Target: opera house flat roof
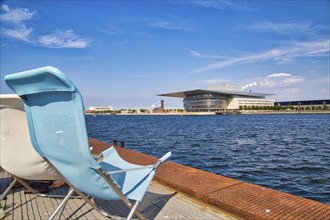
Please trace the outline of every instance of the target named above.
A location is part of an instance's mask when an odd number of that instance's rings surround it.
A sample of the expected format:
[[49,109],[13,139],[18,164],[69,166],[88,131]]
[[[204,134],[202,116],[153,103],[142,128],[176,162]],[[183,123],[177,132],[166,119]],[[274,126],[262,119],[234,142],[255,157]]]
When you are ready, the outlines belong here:
[[271,95],[275,95],[274,94],[260,93],[249,92],[237,91],[233,91],[215,90],[209,90],[197,89],[195,90],[190,90],[178,92],[169,93],[161,94],[157,95],[160,96],[164,96],[171,97],[184,98],[188,95],[203,94],[207,94],[212,93],[224,95],[235,95],[251,97],[262,97]]

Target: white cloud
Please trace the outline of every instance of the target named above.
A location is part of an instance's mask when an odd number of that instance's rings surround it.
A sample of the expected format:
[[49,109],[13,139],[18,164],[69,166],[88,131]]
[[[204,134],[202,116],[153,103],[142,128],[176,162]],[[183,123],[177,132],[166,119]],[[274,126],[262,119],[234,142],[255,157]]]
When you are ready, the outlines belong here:
[[9,38],[19,40],[35,45],[47,47],[52,48],[86,48],[89,44],[89,40],[80,37],[71,30],[60,31],[56,31],[52,34],[46,35],[35,36],[35,30],[30,26],[28,22],[33,20],[37,13],[38,12],[25,8],[11,8],[7,5],[2,5],[1,8],[3,12],[1,15],[1,23],[2,21],[1,33],[5,36]]
[[7,5],[2,5],[1,8],[5,11],[9,11],[9,6]]
[[3,28],[2,31],[4,35],[9,37],[12,38],[20,40],[27,42],[31,42],[31,35],[33,31],[33,29],[32,28],[28,28],[25,26],[20,26],[13,29],[11,29]]
[[283,73],[275,73],[268,75],[264,77],[260,77],[248,80],[248,84],[247,82],[246,85],[242,87],[243,90],[249,87],[253,87],[257,86],[261,87],[272,88],[287,87],[296,86],[301,84],[305,82],[305,78],[301,76],[289,74],[290,73],[285,73],[281,72]]
[[31,36],[34,30],[26,25],[26,21],[31,20],[37,13],[34,11],[30,11],[29,9],[23,8],[16,8],[12,9],[7,5],[3,5],[2,4],[1,9],[5,12],[1,14],[1,18],[2,26],[1,31],[3,35],[8,37],[20,40],[27,42],[31,42]]
[[133,36],[142,37],[151,38],[154,36],[151,34],[146,32],[136,31],[135,26],[139,26],[141,25],[139,21],[133,20],[135,21],[130,21],[124,20],[126,21],[118,22],[115,24],[108,23],[104,26],[106,27],[95,27],[97,30],[108,35]]
[[48,35],[42,36],[38,39],[38,43],[39,43],[43,46],[53,48],[84,48],[88,46],[89,42],[87,39],[81,38],[72,31],[74,30],[67,30],[65,31],[56,31],[53,33]]
[[222,9],[228,6],[230,6],[234,4],[233,2],[228,1],[224,0],[218,1],[211,1],[195,0],[197,1],[192,1],[192,3],[200,6],[214,8],[218,9]]
[[25,21],[30,20],[38,13],[36,11],[32,11],[26,8],[16,8],[12,9],[8,6],[6,5],[2,5],[2,9],[5,13],[4,12],[1,16],[1,21],[7,22],[11,22],[17,24],[21,24]]
[[192,56],[200,58],[211,59],[228,59],[228,57],[213,55],[206,54],[202,54],[196,51],[192,50],[189,51]]
[[157,21],[159,22],[154,22],[150,24],[150,26],[164,29],[173,30],[190,31],[194,31],[194,27],[191,26],[189,21]]
[[301,83],[301,82],[305,81],[304,78],[296,76],[295,77],[284,79],[283,82],[286,86],[293,84]]
[[191,50],[190,52],[193,56],[197,57],[201,57],[202,56],[199,52]]
[[206,0],[196,0],[188,2],[199,6],[210,8],[218,9],[222,9],[229,8],[236,10],[243,10],[252,11],[252,8],[248,7],[233,1],[225,0],[214,0],[210,1]]
[[301,83],[305,81],[305,79],[304,78],[300,76],[296,76],[290,75],[291,76],[273,77],[267,77],[263,80],[260,82],[260,86],[264,87],[268,87],[272,88],[277,87],[287,87]]
[[[293,75],[286,73],[274,73],[264,77],[260,77],[252,79],[245,81],[244,86],[242,86],[242,90],[244,90],[251,87],[257,87],[255,86],[269,88],[288,87],[297,85],[302,83],[306,81],[305,80],[302,76]],[[229,80],[217,78],[213,79],[210,79],[198,81],[198,83],[202,84],[211,85],[222,83],[227,83],[232,81]]]
[[202,72],[212,70],[219,69],[230,66],[247,63],[252,63],[264,61],[268,60],[281,61],[285,60],[290,61],[295,58],[300,57],[329,56],[330,49],[329,44],[330,46],[330,39],[324,39],[317,41],[295,42],[289,46],[276,48],[263,52],[256,54],[227,59],[225,60],[216,62],[199,68],[192,72]]
[[282,23],[264,22],[260,22],[262,23],[253,24],[247,27],[249,29],[264,31],[271,31],[275,33],[280,34],[286,35],[299,32],[303,32],[304,34],[308,33],[313,34],[315,33],[315,26],[313,26],[309,23],[305,22],[292,22]]
[[290,76],[292,75],[288,73],[284,73],[283,72],[279,73],[274,73],[267,76],[267,78],[272,77],[285,77]]

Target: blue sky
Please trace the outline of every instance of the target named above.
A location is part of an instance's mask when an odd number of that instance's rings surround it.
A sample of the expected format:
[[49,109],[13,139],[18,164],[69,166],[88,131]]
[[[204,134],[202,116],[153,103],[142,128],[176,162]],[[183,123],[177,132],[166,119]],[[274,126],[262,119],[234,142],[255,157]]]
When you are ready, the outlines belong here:
[[[118,109],[128,107],[144,107],[149,108],[161,99],[156,94],[194,89],[206,89],[210,85],[221,83],[237,83],[254,92],[263,92],[277,94],[271,97],[277,101],[323,99],[330,99],[329,58],[330,43],[329,38],[329,1],[230,1],[224,0],[208,1],[86,1],[1,1],[1,93],[12,93],[4,82],[3,77],[8,74],[45,66],[54,66],[69,76],[82,93],[86,107],[93,105],[111,105]],[[165,98],[166,107],[182,107],[182,99]]]

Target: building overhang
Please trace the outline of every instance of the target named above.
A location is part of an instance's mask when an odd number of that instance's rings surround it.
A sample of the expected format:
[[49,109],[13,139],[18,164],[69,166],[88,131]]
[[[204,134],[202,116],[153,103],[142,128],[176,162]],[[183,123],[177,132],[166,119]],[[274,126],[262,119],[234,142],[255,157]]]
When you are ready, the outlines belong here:
[[207,90],[197,89],[195,90],[190,90],[178,92],[169,93],[161,94],[157,95],[160,96],[172,97],[181,98],[185,98],[190,95],[194,95],[211,94],[209,93],[215,94],[231,96],[238,96],[255,97],[259,97],[261,98],[267,96],[273,95],[275,94],[259,93],[248,92],[236,91],[231,91],[213,90]]

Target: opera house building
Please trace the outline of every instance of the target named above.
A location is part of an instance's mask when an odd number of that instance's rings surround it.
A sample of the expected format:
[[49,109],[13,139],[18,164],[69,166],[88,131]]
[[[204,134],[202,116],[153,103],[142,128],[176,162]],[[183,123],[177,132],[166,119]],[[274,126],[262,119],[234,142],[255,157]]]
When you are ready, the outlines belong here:
[[236,110],[240,108],[240,106],[274,106],[274,99],[266,99],[266,96],[272,95],[274,94],[257,93],[249,91],[250,92],[243,91],[242,86],[235,84],[221,84],[219,85],[211,86],[206,90],[200,89],[177,92],[162,94],[158,95],[161,96],[183,98],[183,103],[184,109],[188,112],[218,112],[230,110]]

